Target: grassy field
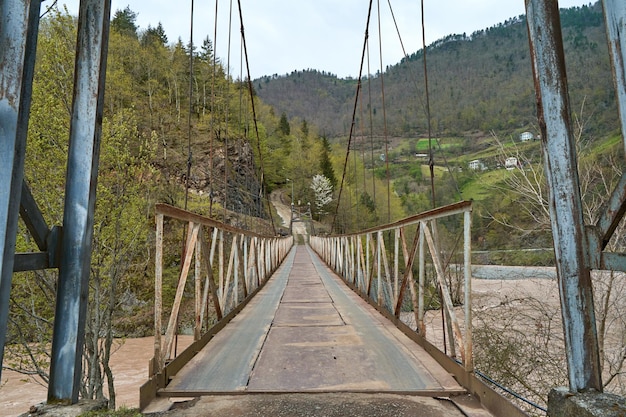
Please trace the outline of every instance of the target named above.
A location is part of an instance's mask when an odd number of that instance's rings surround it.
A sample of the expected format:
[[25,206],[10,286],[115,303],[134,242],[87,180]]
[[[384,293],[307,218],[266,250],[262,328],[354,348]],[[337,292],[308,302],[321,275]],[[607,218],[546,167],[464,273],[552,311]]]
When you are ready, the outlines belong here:
[[468,200],[482,201],[493,194],[495,187],[505,179],[507,175],[511,175],[511,172],[504,169],[498,169],[496,170],[479,172],[469,181],[464,185],[462,191],[463,199]]

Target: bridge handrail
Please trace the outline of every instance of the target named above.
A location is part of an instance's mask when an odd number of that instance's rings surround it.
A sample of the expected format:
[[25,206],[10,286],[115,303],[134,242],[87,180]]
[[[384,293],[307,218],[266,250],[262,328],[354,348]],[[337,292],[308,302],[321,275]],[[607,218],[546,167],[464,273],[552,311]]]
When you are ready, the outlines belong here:
[[[194,284],[195,308],[194,339],[195,343],[203,339],[202,331],[204,327],[208,334],[212,329],[208,316],[208,306],[212,306],[217,322],[213,327],[232,318],[231,312],[239,309],[267,280],[283,261],[293,244],[293,237],[283,237],[263,235],[231,226],[198,214],[165,204],[157,204],[155,208],[156,218],[155,287],[155,330],[154,357],[151,362],[150,375],[162,373],[171,357],[171,352],[178,323],[179,313],[186,284],[192,263],[194,261]],[[163,313],[163,244],[165,217],[188,224],[180,262],[181,268],[174,300],[163,341],[162,317]]]
[[274,237],[276,236],[259,234],[252,231],[246,230],[232,226],[196,213],[191,212],[165,203],[157,203],[155,206],[155,214],[162,214],[173,219],[196,223],[211,227],[216,227],[222,230],[247,236],[253,237],[268,238]]
[[[456,346],[460,346],[460,354],[463,366],[467,372],[473,371],[472,349],[471,276],[471,220],[472,204],[469,200],[430,210],[393,223],[350,234],[322,237],[311,236],[310,245],[330,267],[365,298],[390,314],[399,319],[405,300],[405,289],[410,288],[412,308],[415,318],[417,333],[426,338],[426,327],[424,322],[425,266],[425,246],[427,246],[434,266],[437,283],[441,292],[442,303],[447,319],[449,338],[449,353],[452,357],[456,356]],[[463,273],[464,295],[463,304],[464,326],[461,326],[456,316],[437,239],[436,220],[456,215],[463,215]],[[393,262],[389,262],[385,241],[385,233],[393,243]],[[418,287],[416,290],[413,272],[416,255],[418,266]],[[414,233],[412,247],[407,246],[407,237],[408,233]]]
[[356,232],[337,235],[330,235],[326,237],[341,236],[354,236],[381,231],[389,231],[397,228],[414,224],[421,220],[426,221],[436,220],[441,218],[448,217],[452,215],[459,214],[472,210],[472,201],[461,201],[459,202],[433,209],[402,219],[395,222],[366,229]]

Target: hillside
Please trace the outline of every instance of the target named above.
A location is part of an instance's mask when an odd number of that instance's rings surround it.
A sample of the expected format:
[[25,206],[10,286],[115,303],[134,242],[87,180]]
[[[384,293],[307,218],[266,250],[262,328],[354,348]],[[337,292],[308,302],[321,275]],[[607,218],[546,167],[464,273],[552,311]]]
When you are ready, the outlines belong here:
[[[502,134],[531,129],[536,119],[534,92],[525,17],[519,16],[487,29],[468,34],[450,35],[433,43],[427,50],[428,74],[433,132],[442,135],[457,135],[464,132],[493,130]],[[593,133],[606,132],[616,128],[615,101],[612,92],[612,77],[609,65],[601,6],[598,2],[592,6],[576,7],[562,10],[562,23],[573,109],[579,111],[584,102],[584,117],[590,117],[588,127]],[[314,70],[304,70],[280,76],[263,77],[253,82],[259,97],[266,103],[274,107],[277,113],[285,112],[289,118],[305,119],[318,126],[321,131],[332,137],[346,135],[349,131],[357,81],[353,79],[340,79],[331,74]],[[420,135],[426,133],[425,101],[422,50],[413,53],[396,65],[387,67],[384,77],[387,122],[390,136]],[[372,122],[375,132],[382,133],[381,76],[363,78],[364,109],[371,98],[367,92],[372,90]],[[358,116],[369,123],[369,114],[366,110]]]

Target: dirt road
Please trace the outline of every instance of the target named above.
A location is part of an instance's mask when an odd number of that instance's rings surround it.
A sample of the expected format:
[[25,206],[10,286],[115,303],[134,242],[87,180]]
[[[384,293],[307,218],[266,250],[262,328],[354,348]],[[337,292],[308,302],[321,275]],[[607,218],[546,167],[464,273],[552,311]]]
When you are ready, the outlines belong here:
[[[275,190],[271,193],[270,200],[276,209],[280,217],[282,218],[284,227],[288,228],[291,220],[291,209],[289,205],[283,203],[281,198],[282,192],[281,190]],[[306,227],[304,223],[296,221],[293,224],[292,234],[297,235],[306,235],[307,233]]]

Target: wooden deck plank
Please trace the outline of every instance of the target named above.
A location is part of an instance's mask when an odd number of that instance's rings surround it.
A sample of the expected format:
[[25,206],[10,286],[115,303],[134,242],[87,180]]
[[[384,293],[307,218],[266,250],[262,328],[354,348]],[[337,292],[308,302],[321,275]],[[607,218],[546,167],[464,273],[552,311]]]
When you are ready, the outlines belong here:
[[245,390],[249,377],[273,320],[289,276],[295,255],[293,250],[281,266],[266,285],[235,318],[210,341],[173,379],[166,389],[173,390],[179,390],[236,391]]
[[429,355],[340,281],[308,247],[300,246],[293,250],[285,264],[253,301],[204,348],[172,381],[160,395],[205,392],[323,392],[344,391],[436,393],[456,393],[464,391]]

